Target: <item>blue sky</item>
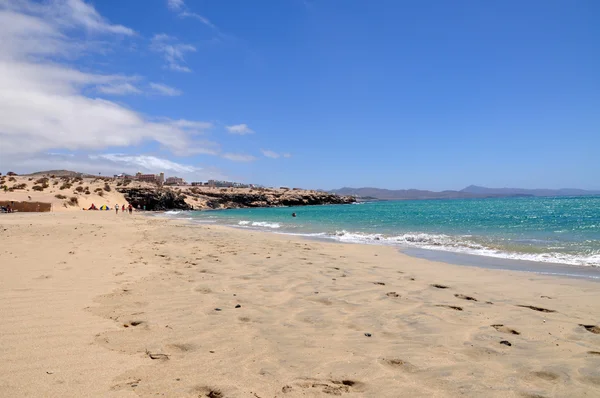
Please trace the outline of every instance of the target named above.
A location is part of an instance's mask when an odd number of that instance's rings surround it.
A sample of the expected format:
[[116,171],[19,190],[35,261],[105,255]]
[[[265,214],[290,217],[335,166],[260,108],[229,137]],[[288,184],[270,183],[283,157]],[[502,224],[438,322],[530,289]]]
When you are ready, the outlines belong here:
[[31,171],[60,167],[107,174],[123,171],[164,172],[191,180],[222,178],[263,184],[324,188],[372,186],[385,188],[460,189],[470,184],[500,187],[552,188],[569,187],[600,189],[600,25],[600,3],[593,1],[445,1],[263,0],[259,1],[161,0],[56,0],[50,1],[0,0],[0,37],[7,45],[0,56],[0,170]]

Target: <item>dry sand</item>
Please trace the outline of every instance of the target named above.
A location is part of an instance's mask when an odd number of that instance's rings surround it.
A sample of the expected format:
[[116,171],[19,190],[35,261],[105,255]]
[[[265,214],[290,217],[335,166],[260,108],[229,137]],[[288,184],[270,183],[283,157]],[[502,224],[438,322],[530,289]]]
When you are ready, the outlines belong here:
[[0,215],[0,354],[0,397],[136,397],[354,397],[600,397],[600,329],[591,326],[600,324],[600,283],[442,264],[407,257],[388,247],[349,245],[308,241],[293,237],[209,226],[187,225],[165,220],[103,212],[54,213]]
[[[0,190],[0,201],[27,201],[51,203],[53,212],[70,211],[79,211],[83,208],[87,209],[93,204],[97,207],[106,205],[112,208],[116,205],[128,205],[123,195],[116,191],[117,185],[115,180],[105,180],[94,178],[83,178],[79,181],[69,180],[70,187],[65,188],[65,180],[58,177],[48,179],[48,187],[41,191],[36,191],[32,189],[36,184],[44,176],[0,176],[0,182],[4,181],[4,185],[8,187],[25,184],[25,188],[12,191],[14,192]],[[150,184],[134,182],[130,187],[156,187]],[[70,204],[70,198],[77,198],[77,204]],[[108,181],[110,191],[103,190]]]

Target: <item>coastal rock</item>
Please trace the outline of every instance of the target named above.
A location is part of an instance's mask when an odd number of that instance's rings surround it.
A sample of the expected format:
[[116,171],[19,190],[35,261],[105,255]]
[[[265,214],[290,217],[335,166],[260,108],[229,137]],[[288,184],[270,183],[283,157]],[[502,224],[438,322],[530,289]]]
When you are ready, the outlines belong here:
[[188,191],[188,195],[202,201],[203,205],[194,206],[197,208],[220,209],[264,207],[303,206],[313,205],[336,204],[350,204],[356,201],[354,197],[337,195],[325,192],[301,190],[291,190],[269,189],[254,190],[240,189],[227,189],[193,188]]
[[184,195],[168,189],[156,188],[157,189],[147,188],[118,188],[118,192],[122,193],[129,204],[136,208],[138,207],[142,208],[145,206],[146,210],[153,211],[158,211],[174,209],[187,210],[192,210],[192,206],[186,203]]
[[354,197],[338,195],[320,191],[298,190],[268,189],[238,189],[234,188],[226,189],[204,188],[173,189],[162,187],[154,188],[117,188],[118,192],[122,193],[127,201],[135,207],[140,206],[152,211],[170,210],[175,209],[179,210],[226,209],[264,207],[300,206],[334,204],[350,204],[356,201]]

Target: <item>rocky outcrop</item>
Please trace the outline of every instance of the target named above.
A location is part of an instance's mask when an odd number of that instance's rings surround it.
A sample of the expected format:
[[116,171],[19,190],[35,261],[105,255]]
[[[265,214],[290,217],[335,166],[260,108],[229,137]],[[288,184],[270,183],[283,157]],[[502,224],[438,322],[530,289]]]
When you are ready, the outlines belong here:
[[205,197],[204,206],[212,209],[235,208],[268,207],[297,206],[335,204],[347,204],[355,202],[354,197],[336,195],[324,192],[296,190],[298,191],[286,190],[263,190],[251,192],[244,190],[239,190],[233,189],[220,191],[212,190],[193,190],[187,195],[192,195],[200,199]]
[[158,211],[174,209],[191,210],[194,208],[185,201],[185,195],[168,189],[156,188],[118,188],[117,191],[123,194],[128,203],[134,206],[134,208],[145,208],[150,211]]
[[146,206],[147,210],[159,210],[180,209],[184,210],[201,209],[216,209],[266,207],[299,206],[333,204],[347,204],[355,202],[355,197],[342,196],[325,192],[316,191],[269,189],[258,189],[254,190],[242,189],[186,188],[176,190],[169,188],[116,188],[124,195],[126,200],[136,208]]

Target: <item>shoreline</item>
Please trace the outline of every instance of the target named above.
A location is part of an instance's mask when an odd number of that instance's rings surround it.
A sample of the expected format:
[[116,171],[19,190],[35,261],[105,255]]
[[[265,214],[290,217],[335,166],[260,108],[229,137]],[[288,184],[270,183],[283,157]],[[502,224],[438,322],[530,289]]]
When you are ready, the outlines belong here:
[[[375,241],[366,242],[344,241],[327,236],[323,236],[324,233],[297,233],[257,227],[249,227],[245,225],[237,225],[221,224],[216,221],[198,219],[191,217],[174,218],[170,216],[181,213],[175,210],[175,213],[163,212],[164,216],[157,214],[152,215],[163,219],[189,222],[193,224],[206,225],[216,225],[237,230],[261,232],[289,236],[294,236],[309,240],[342,244],[351,244],[373,246],[393,247],[401,253],[416,258],[423,259],[455,265],[501,270],[525,272],[559,277],[582,278],[600,282],[600,267],[593,265],[578,265],[511,258],[497,257],[473,253],[454,252],[449,250],[436,250],[397,244],[386,244]],[[213,211],[224,211],[222,210],[209,210]]]
[[600,393],[600,334],[596,333],[600,308],[600,292],[595,281],[541,275],[453,265],[410,257],[392,247],[313,241],[291,236],[143,216],[93,212],[20,214],[0,218],[1,255],[0,310],[5,320],[0,325],[4,358],[0,365],[0,396],[63,396],[151,397],[157,394],[182,397],[321,397],[332,396],[365,397],[428,396],[506,397],[539,396],[593,396]]

